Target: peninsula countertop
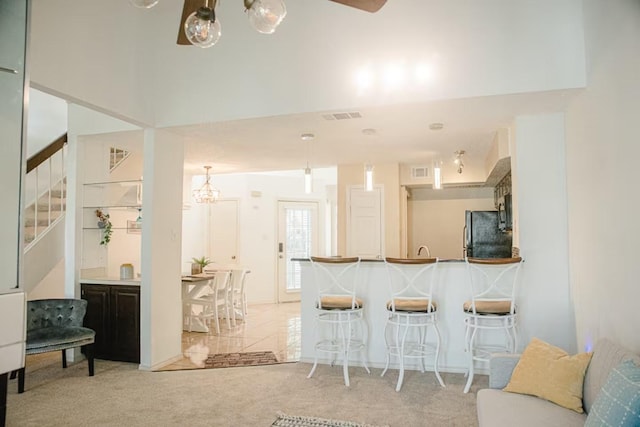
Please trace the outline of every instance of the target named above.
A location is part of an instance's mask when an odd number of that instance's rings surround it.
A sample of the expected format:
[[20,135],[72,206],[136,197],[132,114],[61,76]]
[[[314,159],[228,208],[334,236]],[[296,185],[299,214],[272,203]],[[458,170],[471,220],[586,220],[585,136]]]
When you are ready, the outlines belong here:
[[78,281],[82,284],[91,284],[114,285],[121,285],[136,286],[140,286],[141,279],[139,278],[132,279],[122,280],[118,278],[110,277],[92,277],[90,278],[82,278]]

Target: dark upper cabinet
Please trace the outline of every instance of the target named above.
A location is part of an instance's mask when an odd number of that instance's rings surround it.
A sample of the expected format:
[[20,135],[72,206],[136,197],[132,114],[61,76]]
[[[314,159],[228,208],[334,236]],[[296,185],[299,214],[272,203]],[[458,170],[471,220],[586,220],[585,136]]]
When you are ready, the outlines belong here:
[[96,331],[95,346],[95,357],[103,359],[139,363],[140,359],[140,288],[136,286],[89,284],[82,284],[82,298],[88,301],[87,311],[84,322],[85,326]]

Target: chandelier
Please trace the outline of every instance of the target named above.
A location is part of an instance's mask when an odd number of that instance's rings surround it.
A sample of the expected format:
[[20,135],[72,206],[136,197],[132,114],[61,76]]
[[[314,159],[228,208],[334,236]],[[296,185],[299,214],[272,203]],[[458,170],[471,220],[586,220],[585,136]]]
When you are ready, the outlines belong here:
[[210,181],[210,176],[209,171],[211,168],[211,166],[204,166],[206,173],[206,180],[203,186],[199,189],[193,191],[193,197],[197,203],[213,203],[217,201],[220,197],[220,191],[212,187]]
[[[219,20],[216,16],[215,9],[218,0],[211,0],[211,7],[208,0],[203,0],[203,5],[189,15],[184,22],[183,31],[190,44],[203,48],[208,48],[217,43],[221,36],[221,25]],[[284,19],[287,13],[283,0],[243,0],[250,24],[257,31],[264,34],[272,34]],[[159,0],[129,0],[133,5],[140,8],[150,8],[156,5]]]

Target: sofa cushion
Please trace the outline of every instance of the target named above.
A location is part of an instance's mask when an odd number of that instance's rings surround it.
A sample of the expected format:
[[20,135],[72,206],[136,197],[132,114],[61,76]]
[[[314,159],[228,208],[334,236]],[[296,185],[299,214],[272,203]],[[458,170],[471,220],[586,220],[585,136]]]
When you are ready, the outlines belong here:
[[585,427],[609,426],[622,427],[629,427],[640,426],[640,367],[630,360],[626,360],[617,367],[612,370],[605,384],[598,395],[593,405],[585,423]]
[[583,413],[582,397],[584,376],[591,357],[591,353],[581,353],[570,357],[565,351],[534,337],[524,351],[514,370],[508,385],[503,390],[509,392],[527,394],[537,396],[579,413]]
[[633,360],[638,365],[640,365],[640,356],[636,355],[607,339],[602,338],[595,344],[593,356],[586,373],[584,382],[583,397],[583,407],[588,414],[597,397],[599,392],[606,382],[611,371],[620,364],[623,360]]
[[526,395],[510,393],[494,389],[482,389],[477,392],[477,414],[480,427],[526,427],[533,426],[538,427],[542,426],[549,427],[564,427],[583,426],[586,418],[586,414],[580,414],[539,398]]

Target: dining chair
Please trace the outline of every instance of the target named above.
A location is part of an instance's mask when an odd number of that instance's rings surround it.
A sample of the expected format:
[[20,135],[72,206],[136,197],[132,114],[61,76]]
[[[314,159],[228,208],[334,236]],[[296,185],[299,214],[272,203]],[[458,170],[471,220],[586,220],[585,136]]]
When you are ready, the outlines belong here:
[[[227,328],[231,330],[231,324],[232,316],[230,308],[231,294],[231,270],[216,270],[211,283],[211,291],[195,298],[191,298],[186,302],[187,308],[187,314],[189,317],[188,330],[191,331],[191,325],[192,319],[197,318],[207,322],[215,321],[216,333],[220,334],[219,316],[223,313],[227,323]],[[197,313],[193,312],[193,306],[199,306],[202,310]]]

